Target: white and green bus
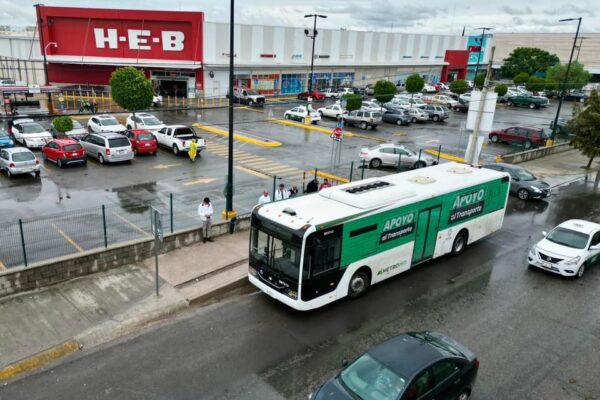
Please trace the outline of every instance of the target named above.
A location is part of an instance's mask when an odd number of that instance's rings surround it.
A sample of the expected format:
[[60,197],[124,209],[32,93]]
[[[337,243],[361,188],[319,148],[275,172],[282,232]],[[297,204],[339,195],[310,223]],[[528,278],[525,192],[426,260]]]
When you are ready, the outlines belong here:
[[408,270],[425,261],[451,253],[457,256],[468,245],[500,229],[503,222],[511,178],[506,173],[454,163],[445,164],[377,178],[372,178],[324,189],[314,194],[259,206],[253,210],[251,223],[249,269],[249,281],[269,295],[297,310],[315,309],[344,297],[359,297],[372,285]]

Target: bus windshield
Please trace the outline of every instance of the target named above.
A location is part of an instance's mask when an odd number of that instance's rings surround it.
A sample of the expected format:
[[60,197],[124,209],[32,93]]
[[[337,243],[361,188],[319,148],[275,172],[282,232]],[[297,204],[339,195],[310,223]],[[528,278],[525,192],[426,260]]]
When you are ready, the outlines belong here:
[[299,247],[256,228],[252,228],[252,234],[251,253],[262,265],[275,272],[282,274],[287,278],[297,282],[299,278],[300,254],[300,249]]

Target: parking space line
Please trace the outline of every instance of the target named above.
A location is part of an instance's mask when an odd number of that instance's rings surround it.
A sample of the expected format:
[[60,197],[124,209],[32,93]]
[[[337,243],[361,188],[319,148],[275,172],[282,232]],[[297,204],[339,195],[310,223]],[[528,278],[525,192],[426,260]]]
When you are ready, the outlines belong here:
[[237,108],[246,110],[260,113],[265,113],[265,111],[264,110],[254,109],[250,107],[244,106],[242,107],[237,107]]
[[53,223],[52,225],[65,240],[70,244],[79,252],[84,252],[84,249],[81,247],[70,237],[55,224]]
[[7,270],[7,268],[4,263],[0,260],[0,270]]
[[113,213],[113,215],[120,219],[124,222],[126,223],[139,232],[148,237],[150,237],[152,236],[137,225],[133,223],[117,213]]
[[273,179],[271,176],[261,173],[245,167],[240,166],[236,166],[235,169],[239,170],[246,173],[265,179],[269,180]]

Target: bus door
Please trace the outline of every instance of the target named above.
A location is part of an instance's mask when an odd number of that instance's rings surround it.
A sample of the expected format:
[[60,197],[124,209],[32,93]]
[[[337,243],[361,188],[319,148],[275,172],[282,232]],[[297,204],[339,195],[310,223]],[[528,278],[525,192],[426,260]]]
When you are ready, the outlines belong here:
[[441,211],[441,206],[434,206],[434,207],[422,210],[418,214],[416,231],[412,261],[412,265],[428,259],[432,257],[435,249]]
[[304,270],[308,269],[308,273],[303,271],[301,297],[303,301],[308,301],[331,292],[335,290],[343,272],[340,267],[342,236],[342,226],[336,227],[313,233],[307,239],[305,254]]

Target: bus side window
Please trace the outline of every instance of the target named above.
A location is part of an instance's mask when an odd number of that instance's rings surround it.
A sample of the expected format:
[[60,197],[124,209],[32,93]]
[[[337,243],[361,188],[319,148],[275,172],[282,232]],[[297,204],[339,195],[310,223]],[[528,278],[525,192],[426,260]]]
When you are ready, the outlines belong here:
[[339,269],[340,265],[341,247],[341,237],[324,240],[315,237],[314,254],[311,271],[313,277],[333,269]]

